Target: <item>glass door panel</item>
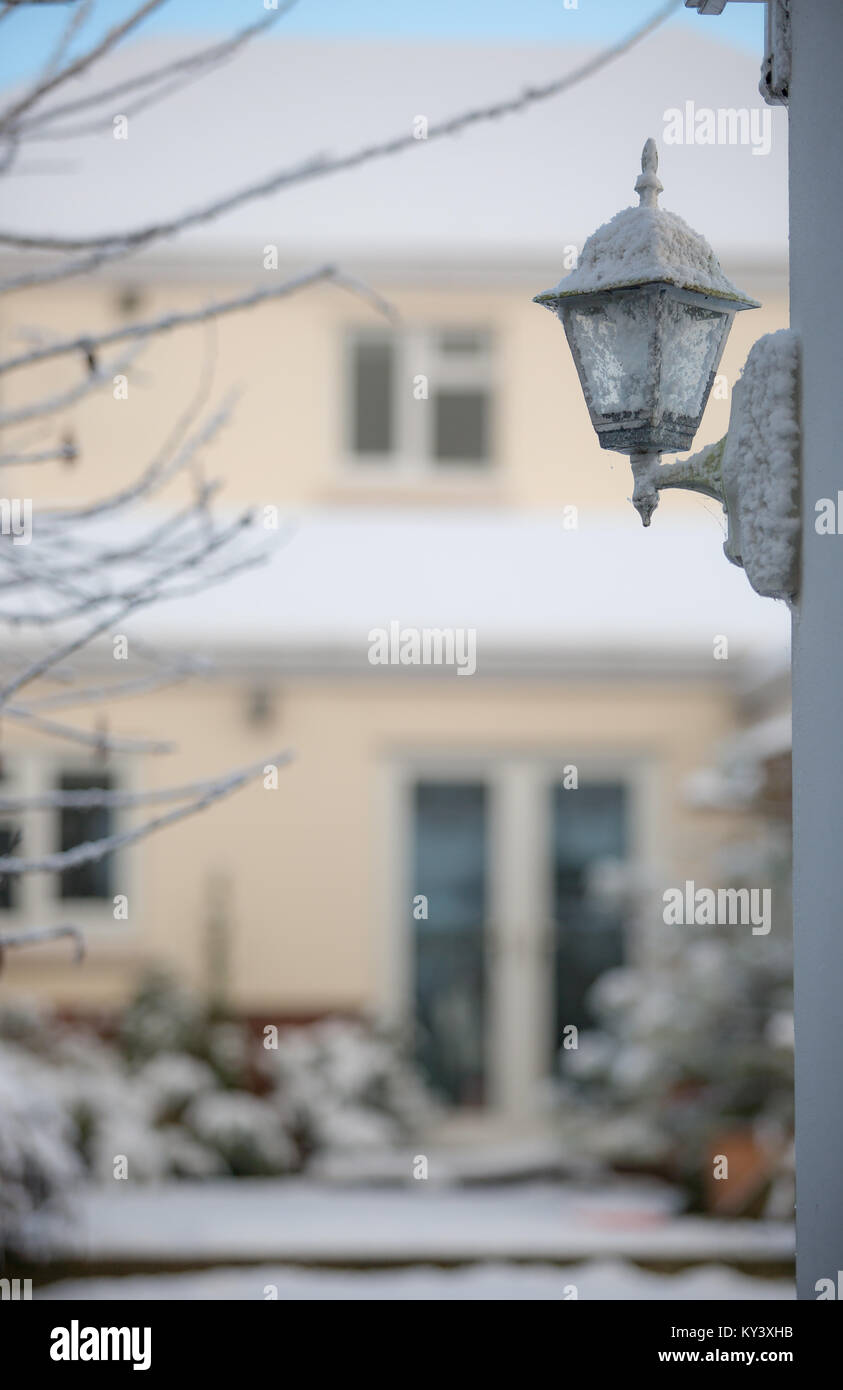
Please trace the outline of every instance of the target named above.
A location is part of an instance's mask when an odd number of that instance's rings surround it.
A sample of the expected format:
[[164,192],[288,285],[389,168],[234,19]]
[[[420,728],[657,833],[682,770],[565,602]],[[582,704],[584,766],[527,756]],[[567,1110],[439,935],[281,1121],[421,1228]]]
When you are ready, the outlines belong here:
[[622,909],[600,902],[589,891],[589,871],[601,860],[621,860],[627,856],[627,788],[619,783],[596,783],[572,789],[555,786],[552,797],[552,891],[554,952],[554,1034],[556,1050],[562,1043],[564,1026],[573,1024],[580,1028],[594,1024],[587,1000],[589,988],[603,972],[624,962],[624,925]]
[[486,982],[485,975],[488,857],[488,798],[486,785],[476,782],[419,781],[413,788],[412,844],[413,896],[426,898],[426,917],[412,918],[416,1058],[436,1091],[445,1101],[462,1106],[483,1104],[485,1093]]

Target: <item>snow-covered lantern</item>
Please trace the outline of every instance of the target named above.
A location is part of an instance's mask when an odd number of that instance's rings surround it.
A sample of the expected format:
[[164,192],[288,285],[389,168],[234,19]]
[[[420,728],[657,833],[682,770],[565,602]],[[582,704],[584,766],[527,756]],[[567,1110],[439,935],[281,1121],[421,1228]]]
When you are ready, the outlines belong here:
[[577,268],[533,301],[552,309],[562,321],[600,446],[629,455],[635,482],[632,500],[646,527],[659,500],[655,477],[661,454],[689,449],[700,424],[735,312],[760,305],[729,282],[707,242],[677,215],[659,207],[658,153],[654,140],[648,138],[643,149],[640,175],[635,184],[640,206],[624,209],[586,240]]

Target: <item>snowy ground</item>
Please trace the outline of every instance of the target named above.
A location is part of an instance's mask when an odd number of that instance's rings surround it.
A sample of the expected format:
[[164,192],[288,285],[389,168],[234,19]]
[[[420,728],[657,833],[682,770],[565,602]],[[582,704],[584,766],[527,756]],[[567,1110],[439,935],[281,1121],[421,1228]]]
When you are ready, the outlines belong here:
[[781,1222],[733,1222],[675,1215],[673,1192],[658,1184],[621,1183],[590,1188],[554,1183],[494,1184],[477,1188],[436,1186],[423,1182],[393,1188],[330,1187],[304,1179],[237,1179],[135,1186],[118,1182],[88,1191],[75,1201],[76,1231],[64,1249],[67,1255],[113,1262],[125,1259],[222,1265],[232,1261],[353,1264],[543,1260],[558,1263],[585,1258],[702,1261],[784,1260],[793,1256],[793,1229]]
[[492,1264],[449,1270],[426,1267],[377,1272],[321,1271],[283,1266],[264,1266],[241,1269],[226,1268],[181,1275],[65,1281],[40,1290],[35,1297],[50,1300],[263,1300],[276,1298],[280,1301],[563,1301],[576,1297],[581,1300],[785,1300],[795,1298],[793,1281],[752,1279],[720,1266],[706,1266],[672,1276],[651,1273],[624,1263],[600,1261],[564,1268],[542,1265],[524,1266]]
[[[75,1226],[60,1252],[66,1259],[90,1263],[92,1278],[52,1286],[40,1295],[52,1298],[263,1299],[265,1285],[277,1285],[279,1299],[564,1299],[573,1283],[581,1298],[646,1299],[683,1298],[737,1299],[793,1297],[790,1280],[748,1277],[724,1266],[731,1263],[783,1266],[793,1257],[793,1229],[780,1222],[727,1222],[677,1216],[675,1192],[659,1183],[618,1181],[592,1187],[566,1182],[493,1183],[471,1186],[418,1182],[387,1186],[325,1184],[307,1179],[237,1180],[138,1186],[118,1182],[86,1191],[74,1204]],[[697,1265],[676,1275],[655,1274],[636,1265],[661,1261]],[[122,1268],[148,1267],[149,1276],[110,1277]],[[202,1273],[176,1273],[190,1264],[208,1266]]]

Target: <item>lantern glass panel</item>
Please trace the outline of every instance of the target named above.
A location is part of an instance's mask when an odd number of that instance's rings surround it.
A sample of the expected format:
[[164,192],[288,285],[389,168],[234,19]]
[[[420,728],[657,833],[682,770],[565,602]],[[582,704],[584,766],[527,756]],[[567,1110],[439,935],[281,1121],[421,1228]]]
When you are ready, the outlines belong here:
[[663,297],[660,307],[660,361],[661,373],[659,402],[665,415],[699,422],[731,322],[732,315],[683,302],[670,297]]
[[565,307],[564,322],[592,413],[601,416],[633,415],[647,410],[653,400],[655,385],[655,364],[652,359],[651,298],[625,295],[586,305]]

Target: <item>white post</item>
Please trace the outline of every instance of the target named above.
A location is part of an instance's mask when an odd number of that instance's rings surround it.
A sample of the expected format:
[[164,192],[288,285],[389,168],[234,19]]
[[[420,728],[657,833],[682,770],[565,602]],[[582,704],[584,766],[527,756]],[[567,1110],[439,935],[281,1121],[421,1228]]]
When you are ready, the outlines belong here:
[[[817,535],[815,505],[821,497],[843,502],[843,27],[843,6],[834,0],[792,0],[792,68],[789,97],[790,156],[791,321],[802,342],[803,515],[801,592],[793,626],[794,907],[795,911],[797,1248],[798,1298],[815,1300],[817,1280],[833,1280],[843,1268],[843,535]],[[837,531],[843,530],[843,517],[837,512]]]
[[538,1083],[546,1077],[549,1067],[548,968],[540,953],[548,907],[540,886],[543,880],[546,822],[542,814],[544,808],[532,764],[524,758],[501,764],[494,789],[492,880],[492,931],[490,935],[488,1049],[491,1065],[491,1093],[496,1108],[511,1121],[532,1121],[536,1115]]

